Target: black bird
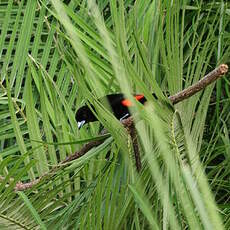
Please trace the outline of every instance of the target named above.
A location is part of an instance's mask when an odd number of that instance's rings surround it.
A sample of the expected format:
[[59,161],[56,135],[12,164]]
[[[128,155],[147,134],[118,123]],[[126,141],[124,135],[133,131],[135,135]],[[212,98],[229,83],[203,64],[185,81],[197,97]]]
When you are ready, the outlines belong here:
[[[108,102],[111,107],[112,111],[117,119],[122,120],[120,119],[126,118],[130,116],[129,110],[128,108],[132,105],[131,101],[125,98],[123,94],[119,93],[120,94],[111,94],[104,97],[98,100],[103,102],[106,98]],[[75,116],[78,123],[78,128],[80,128],[85,124],[89,122],[93,122],[98,120],[94,115],[93,113],[87,105],[83,106],[84,107],[79,108]],[[137,94],[133,96],[141,103],[143,104],[147,101],[143,94]],[[156,98],[155,94],[152,95]],[[92,105],[92,109],[94,109]]]

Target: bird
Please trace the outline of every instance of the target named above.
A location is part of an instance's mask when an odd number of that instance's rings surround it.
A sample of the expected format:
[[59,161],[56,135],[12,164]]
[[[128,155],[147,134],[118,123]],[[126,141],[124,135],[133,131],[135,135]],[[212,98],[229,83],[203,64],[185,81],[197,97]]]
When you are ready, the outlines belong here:
[[[103,102],[106,98],[111,108],[113,113],[117,119],[121,120],[129,117],[130,115],[129,109],[132,105],[131,101],[126,98],[125,98],[124,94],[120,93],[115,93],[117,94],[110,94],[98,99]],[[95,108],[91,105],[90,104],[91,110],[88,105],[84,105],[77,110],[75,118],[78,123],[78,128],[80,129],[83,125],[87,123],[96,121],[98,120],[94,114],[91,109],[95,110],[93,109]],[[143,104],[146,102],[146,97],[142,94],[135,94],[134,97],[136,100]],[[153,93],[152,95],[157,99],[156,95]]]

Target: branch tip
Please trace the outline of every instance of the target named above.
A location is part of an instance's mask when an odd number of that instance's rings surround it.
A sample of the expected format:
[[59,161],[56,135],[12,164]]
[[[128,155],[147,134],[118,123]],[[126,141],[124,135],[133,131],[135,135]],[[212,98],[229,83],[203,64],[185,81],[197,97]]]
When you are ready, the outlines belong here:
[[219,66],[220,74],[222,75],[226,74],[228,71],[228,65],[226,64],[222,64]]

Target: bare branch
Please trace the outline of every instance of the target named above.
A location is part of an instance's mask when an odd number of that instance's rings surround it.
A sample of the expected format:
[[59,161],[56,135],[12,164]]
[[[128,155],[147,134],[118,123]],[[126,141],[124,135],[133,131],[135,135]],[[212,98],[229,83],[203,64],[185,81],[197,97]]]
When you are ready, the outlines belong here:
[[174,95],[169,97],[169,100],[173,103],[171,104],[175,104],[182,101],[183,100],[190,97],[203,89],[216,80],[221,77],[228,72],[228,66],[225,64],[221,64],[221,65],[209,73],[195,84]]
[[[131,122],[131,126],[129,126],[129,128],[126,127],[130,135],[133,147],[133,149],[135,160],[137,172],[140,172],[142,167],[140,154],[138,142],[137,135],[137,133],[134,122]],[[128,122],[131,120],[126,120],[126,122]],[[124,122],[123,125],[125,125]]]
[[[174,95],[169,97],[169,100],[174,104],[178,103],[200,91],[219,78],[228,72],[228,66],[225,64],[221,64],[221,65],[209,73],[203,78],[199,81],[193,85]],[[42,178],[49,175],[49,174],[54,172],[61,167],[67,163],[79,158],[85,154],[91,149],[98,146],[105,141],[103,140],[99,140],[97,141],[93,141],[86,144],[78,151],[73,154],[69,156],[57,166],[51,170],[51,172],[50,172],[35,180],[28,183],[26,183],[18,182],[15,187],[15,191],[19,191],[28,189],[32,187],[40,182]],[[137,170],[140,171],[141,169],[141,163],[138,145],[137,141],[136,132],[134,125],[134,121],[133,117],[130,117],[122,121],[122,123],[127,130],[129,131],[133,141],[133,144],[135,156]]]

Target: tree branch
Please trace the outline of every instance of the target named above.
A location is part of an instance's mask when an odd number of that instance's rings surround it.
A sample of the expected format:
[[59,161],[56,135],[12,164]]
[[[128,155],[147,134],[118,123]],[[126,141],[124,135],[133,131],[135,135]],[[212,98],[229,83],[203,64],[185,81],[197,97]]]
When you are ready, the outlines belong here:
[[225,64],[221,64],[221,65],[209,73],[195,84],[174,95],[169,97],[169,100],[174,104],[181,102],[183,100],[192,96],[203,89],[216,80],[221,77],[228,72],[228,66]]
[[140,171],[142,167],[140,153],[138,144],[137,133],[134,122],[132,117],[130,117],[121,121],[123,125],[127,130],[131,138],[133,149],[135,159],[135,163],[137,171],[140,172]]
[[[221,65],[209,73],[196,83],[193,85],[176,94],[169,97],[169,100],[173,103],[171,104],[176,104],[191,96],[200,91],[216,80],[221,77],[228,72],[228,66],[225,64],[221,64]],[[93,141],[86,144],[78,151],[73,154],[69,156],[57,166],[53,168],[50,172],[35,180],[28,183],[24,183],[18,182],[15,187],[15,191],[19,191],[31,188],[34,185],[40,182],[42,178],[43,178],[54,172],[65,164],[79,158],[85,154],[91,149],[98,146],[105,141],[103,140],[99,140],[97,141]],[[129,117],[129,118],[123,120],[122,123],[127,130],[129,130],[129,132],[133,140],[133,144],[135,156],[137,170],[140,171],[141,167],[141,164],[139,151],[134,123],[133,117]]]

